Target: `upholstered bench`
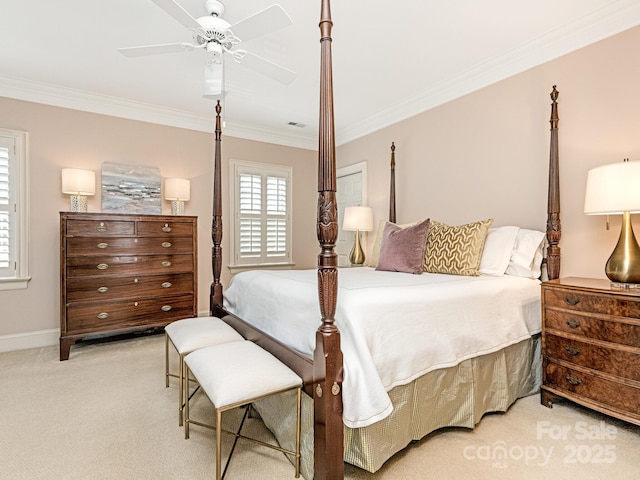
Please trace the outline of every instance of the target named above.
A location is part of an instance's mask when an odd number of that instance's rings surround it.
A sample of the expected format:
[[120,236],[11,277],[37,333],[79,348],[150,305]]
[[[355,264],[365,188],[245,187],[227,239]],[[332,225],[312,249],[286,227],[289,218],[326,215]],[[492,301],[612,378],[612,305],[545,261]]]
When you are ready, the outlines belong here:
[[[183,395],[188,389],[189,381],[184,382],[183,371],[184,357],[188,354],[201,348],[224,343],[245,340],[242,336],[222,320],[216,317],[195,317],[172,322],[165,327],[165,386],[169,388],[169,377],[177,377],[179,381],[179,426],[183,426],[183,410],[184,402]],[[169,372],[169,342],[174,346],[179,356],[179,371],[177,375]]]
[[[221,480],[221,432],[227,433],[282,452],[293,457],[296,479],[300,474],[300,422],[302,381],[300,377],[269,353],[250,341],[223,344],[196,350],[184,358],[185,371],[184,376],[193,375],[215,408],[216,416],[215,426],[192,420],[189,416],[189,397],[185,393],[185,438],[189,438],[189,429],[190,423],[216,429],[216,480]],[[250,404],[255,401],[294,389],[297,391],[296,432],[295,451],[287,450],[274,445],[241,435],[242,423],[238,432],[230,432],[222,429],[221,414],[225,411]],[[232,451],[227,461],[227,467],[231,458]]]

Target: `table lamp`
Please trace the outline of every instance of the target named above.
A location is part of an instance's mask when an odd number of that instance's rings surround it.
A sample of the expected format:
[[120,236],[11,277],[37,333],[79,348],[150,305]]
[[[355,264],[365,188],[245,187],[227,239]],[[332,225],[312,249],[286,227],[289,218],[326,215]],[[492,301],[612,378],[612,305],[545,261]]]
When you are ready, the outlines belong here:
[[181,179],[176,178],[172,179],[166,179],[165,181],[164,198],[172,202],[172,215],[184,215],[184,202],[190,200],[190,181],[187,179]]
[[87,196],[93,196],[95,193],[95,171],[66,168],[61,170],[62,182],[62,193],[71,195],[70,200],[70,211],[75,212],[87,212]]
[[602,215],[623,214],[622,225],[619,240],[605,267],[605,274],[612,282],[612,286],[620,288],[640,288],[640,248],[634,234],[631,219],[631,214],[640,213],[640,162],[626,159],[622,162],[605,165],[591,169],[588,173],[584,210],[585,214],[592,215]]
[[361,266],[365,260],[365,255],[360,242],[360,231],[369,231],[373,230],[373,212],[371,207],[357,206],[345,207],[343,222],[343,230],[348,231],[355,231],[355,242],[350,254],[350,261],[352,265]]

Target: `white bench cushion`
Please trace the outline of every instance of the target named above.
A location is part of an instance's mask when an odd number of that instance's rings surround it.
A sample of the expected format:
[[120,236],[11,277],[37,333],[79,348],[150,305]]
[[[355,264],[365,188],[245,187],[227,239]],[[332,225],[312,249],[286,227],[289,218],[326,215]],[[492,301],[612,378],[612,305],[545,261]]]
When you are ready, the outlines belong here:
[[249,403],[254,399],[301,385],[302,381],[298,375],[265,350],[250,341],[243,341],[223,344],[204,348],[193,352],[185,357],[185,361],[189,368],[216,408],[223,408],[228,406]]
[[245,339],[236,331],[222,320],[216,317],[195,317],[172,322],[165,327],[165,330],[179,354],[186,354],[205,347],[222,343],[241,341]]

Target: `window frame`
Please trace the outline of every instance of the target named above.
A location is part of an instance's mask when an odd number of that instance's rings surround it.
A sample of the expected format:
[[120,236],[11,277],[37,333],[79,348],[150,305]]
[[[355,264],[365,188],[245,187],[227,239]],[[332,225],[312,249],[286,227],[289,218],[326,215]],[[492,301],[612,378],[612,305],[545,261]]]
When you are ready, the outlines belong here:
[[[230,216],[232,223],[230,230],[230,262],[229,267],[233,272],[244,269],[267,268],[290,268],[293,264],[293,248],[292,219],[293,203],[292,199],[293,167],[284,165],[230,159]],[[286,212],[285,216],[286,222],[286,253],[279,259],[266,257],[266,239],[265,224],[263,223],[260,229],[263,241],[259,260],[243,258],[240,255],[240,236],[239,232],[240,222],[240,190],[239,183],[241,174],[259,175],[264,186],[267,177],[282,177],[287,179],[286,186]],[[262,194],[262,202],[265,202],[266,189]],[[267,219],[268,214],[264,213],[263,220]]]
[[28,203],[29,193],[29,167],[28,144],[28,132],[22,131],[0,128],[0,136],[3,146],[9,146],[9,205],[6,211],[9,213],[9,223],[15,233],[15,244],[10,255],[10,262],[14,264],[6,268],[0,268],[0,291],[5,290],[26,289],[31,278],[29,274],[28,253],[29,238],[28,221],[29,207]]

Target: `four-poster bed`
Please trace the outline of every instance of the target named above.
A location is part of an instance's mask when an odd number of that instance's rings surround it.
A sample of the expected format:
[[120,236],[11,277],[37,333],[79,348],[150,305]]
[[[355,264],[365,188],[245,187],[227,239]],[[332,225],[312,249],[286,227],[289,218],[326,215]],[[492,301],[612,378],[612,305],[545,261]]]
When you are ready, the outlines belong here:
[[[332,24],[329,1],[322,0],[320,28],[321,44],[320,129],[319,136],[318,173],[317,234],[320,248],[317,273],[317,296],[321,317],[320,324],[315,333],[315,347],[311,356],[291,347],[279,337],[269,335],[245,319],[231,313],[226,309],[220,277],[222,265],[221,124],[220,118],[221,106],[217,104],[215,149],[212,237],[213,241],[212,258],[213,280],[211,287],[210,313],[223,319],[249,340],[253,341],[273,354],[303,378],[305,392],[313,406],[313,418],[311,428],[313,432],[313,476],[316,480],[344,478],[344,459],[374,471],[385,460],[412,440],[420,438],[436,428],[448,425],[473,426],[486,411],[506,409],[517,397],[532,393],[538,386],[531,383],[538,374],[531,366],[538,351],[538,341],[534,336],[487,355],[481,360],[470,358],[452,368],[430,372],[408,386],[400,385],[389,391],[395,411],[383,420],[365,428],[346,428],[343,416],[343,385],[345,369],[343,362],[342,337],[335,320],[338,296],[338,259],[334,250],[338,231],[336,195],[336,175],[331,58],[331,32]],[[443,383],[442,373],[453,376],[450,384],[459,389],[460,375],[485,375],[504,362],[520,362],[524,377],[501,400],[480,406],[454,406],[448,417],[420,427],[387,442],[391,445],[369,467],[351,451],[351,444],[357,450],[367,450],[363,445],[375,430],[377,435],[387,435],[397,421],[412,422],[413,409],[425,409],[419,403],[428,401],[410,389],[430,391],[434,383]],[[558,246],[560,235],[557,130],[557,92],[554,85],[552,103],[547,232],[548,249],[546,262],[549,279],[559,277],[560,253]],[[392,144],[389,220],[395,223],[395,145]],[[419,397],[418,404],[403,410],[395,405],[405,403],[408,396]],[[458,409],[470,408],[471,412],[461,416]]]

